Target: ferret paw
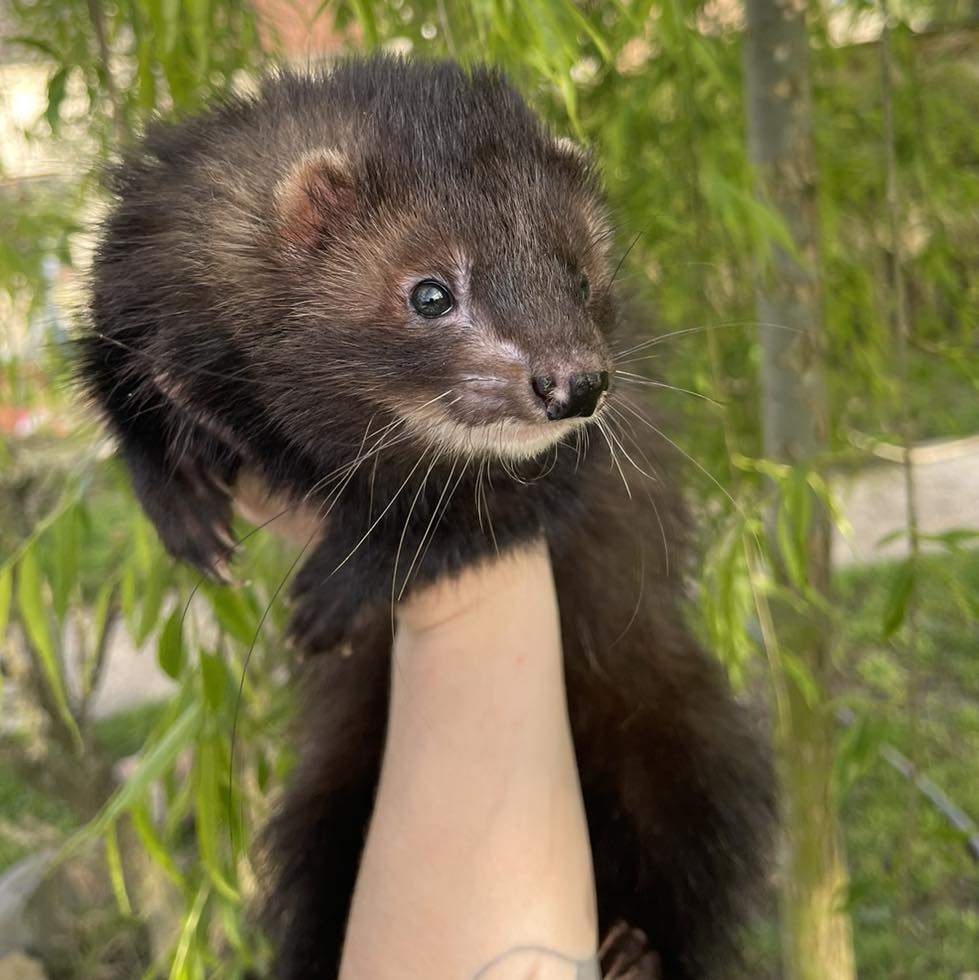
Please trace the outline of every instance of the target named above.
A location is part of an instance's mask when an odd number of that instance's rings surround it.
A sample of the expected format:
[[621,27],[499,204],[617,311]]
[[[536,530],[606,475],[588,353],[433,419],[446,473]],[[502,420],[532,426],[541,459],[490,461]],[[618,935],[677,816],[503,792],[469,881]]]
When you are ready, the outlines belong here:
[[315,654],[331,651],[342,646],[350,633],[355,612],[349,600],[332,590],[327,583],[315,593],[309,593],[297,598],[289,626],[290,641],[305,654]]
[[602,967],[602,980],[657,980],[661,976],[659,958],[649,947],[648,939],[641,930],[629,927],[626,923],[620,921],[608,931],[599,950],[599,957]]
[[377,603],[371,598],[378,593],[369,579],[362,574],[363,569],[350,564],[337,568],[338,559],[329,545],[324,544],[298,572],[289,591],[293,611],[289,628],[290,639],[297,648],[310,655],[335,650],[354,638],[377,611]]
[[195,567],[211,580],[224,584],[231,584],[230,560],[237,544],[230,531],[232,512],[229,489],[218,477],[192,465],[183,465],[164,484],[150,491],[152,498],[144,501],[165,547],[172,556]]

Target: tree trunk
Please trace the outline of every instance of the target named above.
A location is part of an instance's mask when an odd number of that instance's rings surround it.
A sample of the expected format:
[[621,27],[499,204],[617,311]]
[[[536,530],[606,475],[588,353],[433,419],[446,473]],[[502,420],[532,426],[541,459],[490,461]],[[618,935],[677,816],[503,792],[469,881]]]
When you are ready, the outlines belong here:
[[[799,0],[746,0],[745,80],[750,153],[762,196],[782,218],[795,246],[793,252],[776,245],[770,266],[758,281],[757,304],[762,361],[762,413],[766,457],[794,465],[811,465],[826,443],[826,415],[809,70],[809,49],[804,3]],[[807,612],[777,601],[774,605],[779,645],[799,662],[813,682],[806,694],[789,681],[788,709],[777,736],[783,817],[782,917],[784,973],[787,980],[849,980],[855,976],[849,917],[844,910],[848,881],[832,786],[834,726],[829,704],[829,625],[811,602]],[[824,595],[829,588],[829,516],[815,502],[808,534],[808,587]]]

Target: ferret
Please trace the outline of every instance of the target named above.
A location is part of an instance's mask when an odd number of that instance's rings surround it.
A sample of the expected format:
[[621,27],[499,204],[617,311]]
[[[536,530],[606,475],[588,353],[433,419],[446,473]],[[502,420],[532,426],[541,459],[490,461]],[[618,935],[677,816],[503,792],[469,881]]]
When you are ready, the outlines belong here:
[[642,938],[644,975],[680,980],[723,974],[750,896],[763,876],[773,808],[771,769],[764,741],[731,694],[718,662],[699,647],[684,620],[685,519],[661,430],[616,382],[616,359],[638,334],[615,280],[614,236],[597,169],[585,151],[551,133],[497,69],[376,57],[343,61],[326,73],[275,73],[253,95],[228,98],[192,119],[153,125],[110,172],[113,198],[93,263],[90,314],[80,340],[80,377],[112,430],[140,501],[170,553],[219,580],[228,576],[233,485],[241,471],[257,472],[273,494],[316,509],[323,526],[292,581],[292,637],[315,657],[318,686],[306,724],[302,758],[267,835],[272,859],[263,919],[277,948],[275,976],[283,980],[336,977],[348,910],[378,778],[385,732],[394,602],[430,583],[543,535],[549,547],[559,600],[569,708],[592,845],[601,933]]

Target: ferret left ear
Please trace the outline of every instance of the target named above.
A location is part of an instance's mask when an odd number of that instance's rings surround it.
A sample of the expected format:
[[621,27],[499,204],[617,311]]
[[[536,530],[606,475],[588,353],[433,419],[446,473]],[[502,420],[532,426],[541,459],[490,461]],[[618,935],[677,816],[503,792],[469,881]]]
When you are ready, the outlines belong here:
[[284,242],[309,249],[317,247],[348,219],[356,204],[356,190],[352,167],[346,157],[333,149],[323,149],[306,155],[294,164],[288,175],[276,186],[275,193],[278,230]]
[[566,136],[553,140],[553,150],[559,159],[580,169],[589,169],[592,164],[592,157],[590,151]]

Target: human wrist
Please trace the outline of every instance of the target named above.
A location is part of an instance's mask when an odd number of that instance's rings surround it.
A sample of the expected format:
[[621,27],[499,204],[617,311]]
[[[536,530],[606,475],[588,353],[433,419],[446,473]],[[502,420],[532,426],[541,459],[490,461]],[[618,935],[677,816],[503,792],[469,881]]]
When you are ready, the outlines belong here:
[[427,644],[461,636],[481,622],[498,625],[500,616],[509,620],[543,608],[554,607],[553,583],[547,546],[541,538],[501,555],[497,555],[464,570],[455,576],[441,580],[420,590],[403,601],[397,609],[398,635],[404,639],[424,639]]

